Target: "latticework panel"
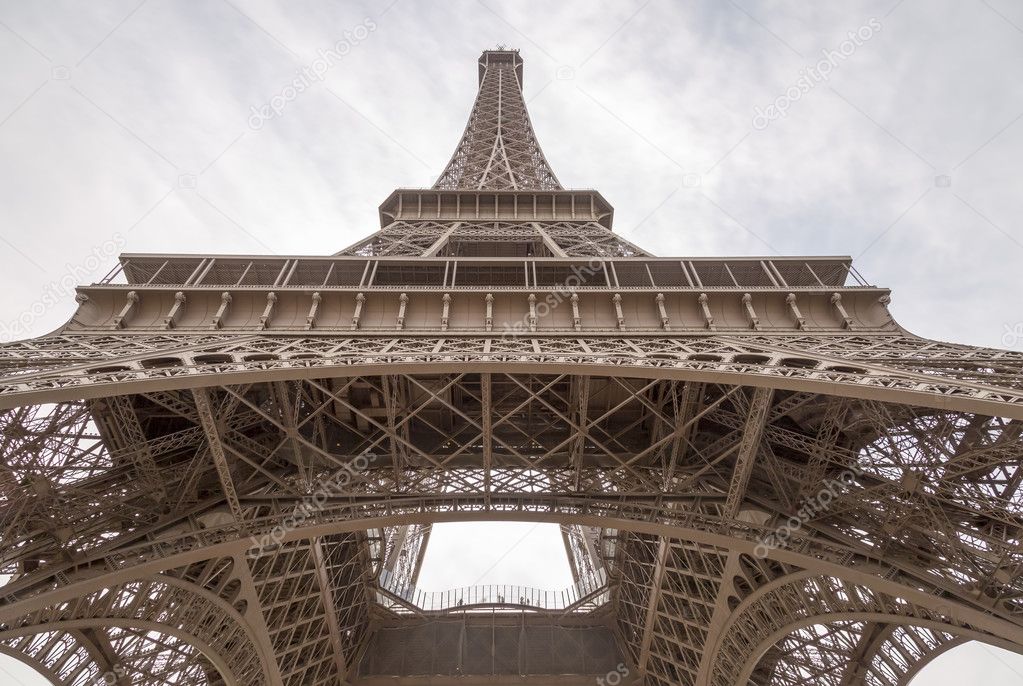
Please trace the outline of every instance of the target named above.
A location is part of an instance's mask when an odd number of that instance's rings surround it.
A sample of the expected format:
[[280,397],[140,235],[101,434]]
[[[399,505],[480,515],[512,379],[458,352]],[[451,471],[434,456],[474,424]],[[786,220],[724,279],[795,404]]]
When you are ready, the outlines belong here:
[[[294,370],[295,375],[313,367],[336,373],[359,367],[415,363],[449,364],[456,363],[545,364],[561,370],[568,366],[628,369],[639,375],[688,374],[704,378],[723,373],[740,382],[761,378],[760,383],[804,390],[909,401],[942,408],[969,400],[973,408],[984,407],[990,415],[1019,416],[1023,400],[1023,355],[1014,352],[938,343],[905,335],[696,335],[667,338],[569,338],[529,336],[424,338],[361,337],[353,338],[286,336],[133,335],[60,336],[0,346],[0,403],[17,404],[17,396],[53,399],[94,395],[129,382],[195,385],[206,375],[221,375],[260,370]],[[933,373],[935,364],[954,371]]]
[[588,257],[592,256],[609,257],[637,257],[649,254],[634,245],[622,239],[608,229],[594,222],[558,222],[543,225],[543,229],[565,254],[572,257]]
[[381,530],[381,547],[380,551],[381,577],[386,577],[386,587],[398,595],[406,594],[417,586],[418,578],[432,529],[431,524],[411,524],[402,526],[390,527]]
[[[369,237],[341,251],[338,255],[371,257],[382,256],[453,257],[599,257],[608,258],[644,256],[648,254],[619,237],[606,227],[591,221],[566,222],[498,221],[412,221],[402,220],[393,222]],[[754,263],[751,273],[758,278],[750,284],[768,280],[758,264]],[[207,275],[204,281],[212,283]]]
[[[228,679],[253,685],[266,683],[262,660],[240,616],[231,609],[186,586],[153,578],[114,586],[36,611],[0,627],[0,640],[10,651],[23,654],[32,663],[42,666],[62,684],[78,686],[96,683],[124,683],[155,686],[170,683],[219,684]],[[215,655],[217,667],[207,658]]]
[[335,684],[355,661],[365,635],[368,616],[366,595],[362,583],[365,579],[364,559],[356,535],[326,538],[262,546],[250,557],[251,573],[284,684]]
[[[947,605],[932,610],[844,580],[796,574],[789,583],[771,584],[754,593],[738,607],[722,634],[712,673],[711,684],[776,684],[780,685],[863,683],[880,686],[901,685],[918,662],[939,651],[959,632],[978,634]],[[944,625],[949,631],[928,629],[926,623]]]
[[543,155],[531,124],[522,94],[522,62],[516,51],[489,51],[480,60],[481,75],[479,91],[465,131],[450,162],[435,184],[435,188],[496,189],[529,189],[552,190],[561,186]]
[[[118,573],[140,563],[234,541],[251,550],[245,571],[223,557],[177,569],[175,577],[207,589],[261,631],[285,683],[330,683],[362,662],[370,645],[374,573],[395,551],[419,558],[424,529],[405,529],[406,543],[396,543],[393,523],[384,549],[373,554],[363,533],[276,540],[274,532],[288,522],[321,527],[406,513],[537,513],[611,518],[617,531],[573,545],[608,564],[612,608],[625,654],[651,684],[693,683],[721,660],[743,670],[745,643],[730,649],[730,630],[766,636],[785,627],[746,626],[746,604],[785,570],[737,555],[728,542],[745,542],[765,558],[789,550],[841,566],[857,560],[883,560],[890,566],[878,576],[972,602],[977,590],[998,601],[997,615],[1007,622],[1023,622],[1014,523],[1023,507],[1019,493],[1020,423],[998,417],[812,394],[670,380],[593,375],[442,372],[268,382],[121,396],[85,411],[79,402],[8,411],[3,435],[11,479],[2,503],[7,534],[0,552],[18,578],[5,589],[11,602],[57,591],[80,574]],[[892,614],[907,605],[896,597],[852,589],[822,578],[772,600],[786,605],[771,616],[825,617],[851,593],[865,600],[852,611]],[[864,623],[852,620],[814,638],[801,628],[758,674],[802,674],[799,660],[850,662],[849,645]],[[717,545],[627,531],[627,521],[663,523],[719,536]],[[918,618],[946,626],[941,635],[988,635],[962,618],[919,606]],[[57,532],[82,529],[79,558],[69,565]],[[112,484],[124,484],[120,510],[100,503]],[[140,433],[134,458],[116,444],[128,430]],[[129,489],[145,473],[158,480],[156,493]],[[35,457],[40,433],[67,440],[47,445],[43,462]],[[321,506],[309,508],[308,497],[330,483]],[[154,526],[167,532],[155,543],[138,536]],[[401,576],[414,576],[415,562],[394,561]],[[109,429],[89,438],[90,416]],[[17,483],[47,483],[47,489],[18,489]],[[715,653],[695,648],[721,641]]]
[[422,256],[451,228],[448,224],[430,221],[396,221],[365,239],[341,251],[337,255],[366,256]]

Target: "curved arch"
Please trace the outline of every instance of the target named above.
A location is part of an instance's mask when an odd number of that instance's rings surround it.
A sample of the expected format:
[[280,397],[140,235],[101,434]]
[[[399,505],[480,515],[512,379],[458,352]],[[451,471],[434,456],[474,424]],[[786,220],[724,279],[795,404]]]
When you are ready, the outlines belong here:
[[910,624],[864,624],[855,653],[845,666],[842,677],[845,682],[858,678],[877,686],[905,686],[917,669],[934,655],[942,654],[952,647],[963,644],[967,639],[956,637],[946,632]]
[[245,620],[224,600],[188,582],[162,575],[110,584],[75,597],[74,601],[54,603],[23,615],[16,620],[6,623],[10,628],[0,632],[0,642],[54,631],[69,632],[83,629],[106,628],[136,629],[169,635],[193,647],[218,670],[226,683],[243,686],[267,683],[266,659]]
[[[955,632],[955,638],[960,643],[968,641],[977,641],[1023,655],[1023,646],[998,639],[972,629],[963,629],[930,619],[915,619],[893,614],[872,612],[841,612],[807,618],[781,628],[757,643],[753,651],[758,657],[746,663],[735,684],[746,684],[755,669],[759,660],[769,649],[801,629],[817,626],[846,623],[859,624],[881,624],[893,627],[929,629],[936,632],[947,633]],[[956,643],[943,649],[950,649]]]
[[[114,628],[146,631],[147,635],[158,634],[174,637],[193,648],[212,664],[227,685],[245,686],[246,682],[237,678],[226,660],[220,655],[214,646],[175,626],[143,620],[107,619],[57,621],[45,627],[46,631],[72,632],[85,629],[105,629]],[[0,641],[15,639],[40,633],[41,626],[26,626],[0,632]],[[58,685],[69,683],[59,678],[54,683]]]
[[100,673],[99,662],[93,655],[91,649],[77,632],[53,627],[41,627],[24,634],[7,636],[3,639],[9,643],[6,647],[9,653],[14,655],[21,661],[40,669],[49,681],[57,686],[81,686],[86,679],[90,684]]
[[[289,541],[381,526],[465,519],[514,519],[564,522],[647,532],[659,536],[695,541],[737,552],[757,555],[757,544],[768,529],[752,523],[763,519],[714,516],[721,511],[722,495],[705,497],[700,489],[678,488],[685,493],[664,496],[668,501],[682,500],[693,505],[673,508],[675,501],[663,506],[644,495],[633,498],[641,489],[633,487],[605,494],[594,489],[578,496],[564,492],[559,474],[552,470],[550,480],[537,493],[518,488],[486,496],[471,485],[451,495],[441,489],[410,489],[411,495],[389,492],[385,495],[355,489],[352,497],[338,498],[282,540]],[[133,544],[126,534],[109,560],[97,548],[84,547],[84,555],[61,569],[53,563],[20,579],[9,591],[26,599],[20,609],[35,607],[40,592],[50,601],[72,587],[60,588],[65,576],[73,581],[94,573],[104,575],[101,585],[129,582],[132,577],[195,561],[208,554],[239,555],[245,552],[244,538],[252,531],[267,531],[282,521],[277,514],[247,520],[244,530],[223,504],[216,516],[204,514],[199,520],[210,528],[199,530],[187,523],[163,525],[160,538]],[[769,558],[850,580],[876,590],[889,581],[895,585],[883,592],[913,598],[913,602],[939,612],[933,604],[937,594],[945,591],[963,599],[962,608],[973,622],[987,631],[1019,641],[1020,627],[997,617],[1010,617],[1011,604],[995,606],[991,616],[980,617],[979,603],[972,603],[955,582],[927,576],[925,566],[908,562],[902,570],[895,564],[876,562],[869,545],[851,542],[847,545],[836,544],[808,529],[784,550],[766,551]],[[280,513],[278,494],[272,491],[265,500],[247,494],[258,504],[254,513]],[[719,424],[737,432],[733,419],[742,416],[741,406],[719,413]],[[804,455],[813,437],[790,431],[787,440],[796,441],[794,452]],[[713,394],[743,394],[743,390],[714,388]],[[798,404],[818,400],[809,394],[799,394]],[[613,522],[647,520],[624,527]],[[209,432],[206,440],[216,443],[216,431]],[[236,395],[236,389],[219,389],[225,395]],[[183,425],[191,419],[184,412],[180,413]],[[747,500],[755,510],[758,501],[752,497]],[[844,461],[852,452],[842,446]],[[279,428],[273,417],[263,419]],[[613,377],[629,392],[621,377]],[[926,419],[940,414],[925,412]],[[910,413],[914,408],[896,408]],[[887,480],[896,489],[897,481]],[[14,612],[9,605],[2,610]]]
[[[869,623],[922,627],[964,638],[977,640],[1018,652],[1023,652],[1023,641],[1000,636],[976,625],[964,617],[960,605],[941,602],[927,607],[904,594],[878,589],[876,585],[851,582],[840,575],[826,576],[807,570],[782,577],[759,588],[739,604],[712,650],[713,660],[705,677],[708,684],[745,684],[767,651],[793,633],[809,626],[842,623],[858,624]],[[748,642],[748,636],[762,637],[755,645]]]
[[[382,527],[414,523],[426,524],[455,521],[513,521],[558,523],[610,528],[712,545],[752,555],[757,545],[756,540],[696,526],[564,512],[546,508],[541,510],[503,512],[471,511],[417,512],[310,524],[288,531],[280,542],[286,542]],[[811,549],[804,553],[783,549],[770,550],[767,558],[807,570],[781,578],[763,587],[769,589],[786,580],[826,576],[905,600],[929,611],[939,613],[953,610],[962,621],[1007,641],[1023,643],[1023,628],[991,614],[952,600],[943,600],[934,594],[885,578],[883,569],[861,570],[844,563],[848,550]],[[233,536],[219,541],[203,537],[195,548],[147,559],[135,565],[95,577],[58,586],[44,593],[0,607],[0,621],[38,610],[54,603],[64,602],[109,586],[191,563],[199,559],[243,554],[253,546],[250,539]],[[748,603],[758,595],[754,594],[743,602]]]
[[937,649],[923,654],[919,660],[913,664],[903,673],[902,677],[896,686],[909,686],[915,677],[935,660],[951,650],[969,642],[969,639],[956,637],[952,640],[945,643]]
[[713,383],[809,392],[851,398],[889,402],[1023,419],[1023,391],[963,381],[947,381],[935,376],[856,361],[862,372],[849,371],[850,361],[803,352],[815,365],[809,368],[767,363],[735,362],[744,352],[769,353],[769,361],[780,361],[783,356],[768,346],[749,347],[742,339],[719,338],[718,344],[730,344],[728,354],[715,361],[698,352],[649,353],[623,352],[594,353],[532,350],[486,353],[479,349],[436,353],[420,351],[367,356],[354,349],[351,353],[288,358],[275,354],[248,361],[243,353],[233,353],[234,362],[196,365],[187,353],[178,365],[149,368],[134,360],[112,369],[110,359],[50,373],[23,374],[0,379],[0,409],[125,394],[260,382],[376,375],[448,373],[586,374]]

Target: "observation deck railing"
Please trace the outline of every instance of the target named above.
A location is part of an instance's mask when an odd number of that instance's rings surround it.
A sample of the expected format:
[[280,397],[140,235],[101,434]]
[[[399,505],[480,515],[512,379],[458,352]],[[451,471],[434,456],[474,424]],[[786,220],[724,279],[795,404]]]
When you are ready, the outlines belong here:
[[607,600],[607,573],[602,569],[591,576],[582,578],[564,590],[554,590],[507,584],[483,584],[439,591],[425,591],[415,587],[397,588],[398,578],[382,569],[379,579],[379,587],[387,594],[425,612],[440,612],[474,607],[546,610],[567,610],[581,603],[588,607],[600,605]]

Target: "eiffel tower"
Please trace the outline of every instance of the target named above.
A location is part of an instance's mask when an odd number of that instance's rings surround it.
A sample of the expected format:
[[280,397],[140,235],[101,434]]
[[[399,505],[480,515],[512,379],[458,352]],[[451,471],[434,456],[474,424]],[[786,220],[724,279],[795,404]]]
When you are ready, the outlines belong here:
[[[497,684],[904,685],[931,659],[968,640],[1023,652],[1023,464],[1023,354],[925,340],[902,329],[888,312],[889,291],[865,282],[847,257],[655,257],[612,232],[613,207],[596,191],[563,189],[537,142],[523,99],[523,61],[516,50],[485,50],[478,62],[478,95],[455,153],[432,189],[397,189],[379,206],[380,231],[333,256],[125,254],[105,280],[78,289],[76,313],[52,335],[0,346],[0,551],[7,580],[0,593],[0,650],[35,667],[55,684],[393,685]],[[559,524],[574,581],[570,589],[482,586],[449,590],[418,587],[420,569],[434,523],[503,520]]]

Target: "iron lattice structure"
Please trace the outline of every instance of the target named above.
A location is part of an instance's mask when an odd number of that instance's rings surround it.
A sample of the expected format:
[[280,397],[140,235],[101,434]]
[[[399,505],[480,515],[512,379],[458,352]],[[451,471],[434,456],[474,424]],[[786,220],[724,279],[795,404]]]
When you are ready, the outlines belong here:
[[[479,96],[455,155],[433,189],[399,189],[380,206],[381,230],[334,257],[127,254],[110,278],[79,289],[76,315],[53,335],[0,346],[0,559],[9,578],[0,595],[0,649],[33,665],[57,684],[456,684],[590,684],[597,677],[650,685],[904,685],[932,658],[968,639],[1023,650],[1023,581],[1021,577],[1023,354],[923,340],[898,327],[888,312],[889,293],[862,280],[846,257],[662,258],[650,255],[611,232],[612,207],[595,191],[561,189],[538,145],[522,99],[522,63],[517,51],[483,53]],[[495,588],[419,589],[416,581],[433,523],[474,520],[542,521],[560,524],[575,581],[571,589]]]

